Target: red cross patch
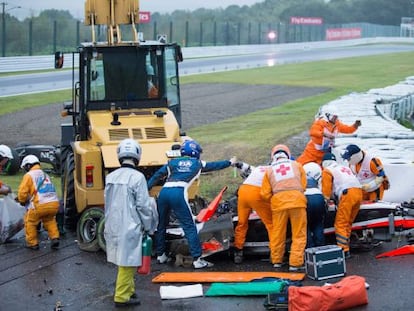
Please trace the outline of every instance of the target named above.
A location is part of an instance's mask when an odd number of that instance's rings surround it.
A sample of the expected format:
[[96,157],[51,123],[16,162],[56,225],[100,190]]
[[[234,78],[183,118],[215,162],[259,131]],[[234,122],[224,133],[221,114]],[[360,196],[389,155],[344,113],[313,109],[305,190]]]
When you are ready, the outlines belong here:
[[287,174],[287,173],[291,168],[288,166],[284,166],[286,165],[282,164],[279,166],[280,167],[276,169],[276,173],[278,173],[282,175],[283,176]]
[[346,167],[341,167],[340,171],[349,175],[352,175],[352,173],[350,169]]

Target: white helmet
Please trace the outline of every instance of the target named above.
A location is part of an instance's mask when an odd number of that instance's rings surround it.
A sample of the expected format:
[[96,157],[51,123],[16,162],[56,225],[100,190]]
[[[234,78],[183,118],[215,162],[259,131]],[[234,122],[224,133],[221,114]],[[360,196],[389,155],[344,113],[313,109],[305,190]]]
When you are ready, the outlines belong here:
[[271,151],[271,161],[277,161],[277,159],[282,158],[288,159],[292,156],[291,155],[289,148],[285,145],[281,144],[278,144],[273,147]]
[[119,161],[122,163],[121,159],[127,159],[125,158],[133,159],[139,162],[141,157],[141,148],[139,144],[139,143],[132,139],[129,138],[127,139],[122,140],[118,146],[117,151]]
[[39,159],[34,155],[28,155],[24,157],[21,164],[21,168],[25,169],[27,165],[29,165],[33,166],[35,164],[40,163]]
[[303,167],[305,171],[307,176],[312,178],[318,182],[321,177],[322,170],[320,165],[314,162],[310,162],[305,164],[304,163]]
[[13,157],[11,149],[8,146],[4,145],[0,145],[0,157],[11,159],[15,158]]
[[323,115],[329,120],[327,121],[333,122],[337,119],[338,115],[338,111],[336,107],[332,105],[327,105],[323,107],[322,106]]

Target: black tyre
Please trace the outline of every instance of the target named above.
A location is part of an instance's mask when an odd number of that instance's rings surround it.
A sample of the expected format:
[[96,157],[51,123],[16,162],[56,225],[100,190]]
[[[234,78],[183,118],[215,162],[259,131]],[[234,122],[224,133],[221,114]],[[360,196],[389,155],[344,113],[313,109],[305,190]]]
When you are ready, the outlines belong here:
[[88,209],[83,212],[78,222],[77,227],[77,236],[79,248],[84,251],[93,252],[97,252],[100,248],[98,238],[98,224],[100,220],[104,218],[104,212],[102,208],[97,207],[93,207]]
[[14,175],[19,171],[20,167],[20,158],[18,153],[13,149],[11,149],[12,154],[14,159],[10,160],[10,164],[8,164],[5,170],[5,172],[9,175]]
[[16,144],[15,148],[28,147],[26,146],[34,145],[30,142],[25,141],[21,142],[20,142]]
[[191,208],[194,215],[198,215],[199,212],[203,209],[207,207],[208,205],[207,201],[203,198],[199,196],[196,195],[193,199],[189,201],[190,205]]
[[98,223],[97,234],[98,244],[101,249],[105,252],[106,252],[106,243],[104,235],[105,221],[105,217],[102,217],[100,221]]
[[76,207],[75,195],[74,180],[74,169],[75,165],[74,160],[74,156],[72,152],[69,152],[64,160],[64,168],[62,178],[62,191],[64,207],[65,220],[64,222],[67,229],[73,231],[76,229],[76,225],[78,220],[78,213]]
[[[58,171],[62,178],[64,173],[66,159],[67,159],[69,154],[72,153],[73,153],[72,150],[71,146],[62,146],[61,145],[56,153],[56,167]],[[63,181],[62,179],[62,183],[63,185]]]

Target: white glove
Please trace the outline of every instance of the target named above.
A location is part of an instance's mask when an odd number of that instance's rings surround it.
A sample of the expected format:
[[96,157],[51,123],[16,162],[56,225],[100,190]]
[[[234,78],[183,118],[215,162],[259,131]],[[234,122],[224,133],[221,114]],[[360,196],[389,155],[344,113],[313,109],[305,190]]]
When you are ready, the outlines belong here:
[[252,169],[250,165],[246,163],[242,162],[238,162],[237,164],[236,162],[236,166],[240,171],[240,176],[245,179],[246,178],[250,175]]
[[3,184],[0,189],[0,194],[6,195],[10,193],[12,193],[12,191],[11,187],[4,184]]
[[231,164],[231,166],[233,166],[234,167],[237,162],[237,158],[238,157],[234,156],[230,159],[229,160]]

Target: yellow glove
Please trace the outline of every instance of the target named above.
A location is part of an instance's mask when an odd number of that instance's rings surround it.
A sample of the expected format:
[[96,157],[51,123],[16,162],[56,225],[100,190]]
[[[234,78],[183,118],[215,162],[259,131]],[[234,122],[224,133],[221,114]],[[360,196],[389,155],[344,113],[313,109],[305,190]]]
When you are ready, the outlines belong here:
[[375,178],[375,182],[378,186],[379,185],[384,181],[384,177],[382,176],[378,176]]
[[369,190],[370,186],[369,184],[363,184],[362,186],[362,190],[367,191]]

